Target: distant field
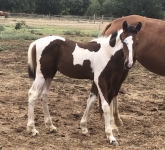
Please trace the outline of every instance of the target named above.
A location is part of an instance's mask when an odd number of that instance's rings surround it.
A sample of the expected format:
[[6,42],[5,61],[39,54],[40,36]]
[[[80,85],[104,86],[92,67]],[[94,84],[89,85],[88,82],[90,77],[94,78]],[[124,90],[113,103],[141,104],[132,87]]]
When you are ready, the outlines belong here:
[[[1,39],[6,38],[4,39],[11,39],[13,38],[15,40],[20,38],[18,37],[24,38],[23,36],[27,36],[27,34],[29,38],[25,37],[25,40],[26,39],[30,39],[30,35],[32,36],[31,40],[33,40],[35,35],[37,39],[39,36],[51,35],[58,35],[70,38],[74,40],[87,41],[91,40],[93,37],[97,37],[101,32],[106,24],[107,23],[102,24],[102,23],[81,22],[73,21],[65,21],[49,20],[39,19],[13,18],[8,18],[6,21],[4,18],[0,18],[0,25],[5,27],[5,30],[1,32],[0,37]],[[16,23],[21,22],[21,21],[25,22],[25,26],[23,26],[23,28],[19,30],[14,30]],[[6,36],[5,33],[6,33],[8,37],[4,37]],[[9,38],[9,36],[13,36],[11,37]]]

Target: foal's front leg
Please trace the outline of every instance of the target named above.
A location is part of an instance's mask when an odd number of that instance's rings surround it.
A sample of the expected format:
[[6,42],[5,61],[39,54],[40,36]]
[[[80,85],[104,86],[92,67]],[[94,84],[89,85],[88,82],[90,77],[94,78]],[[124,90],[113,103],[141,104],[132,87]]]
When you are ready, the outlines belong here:
[[97,88],[94,82],[93,82],[90,94],[87,100],[87,106],[85,110],[82,118],[80,122],[80,126],[82,130],[82,134],[87,135],[88,135],[87,122],[89,114],[89,112],[93,104],[96,100],[96,99],[98,92]]
[[108,100],[107,91],[107,81],[103,78],[95,78],[95,81],[94,79],[96,86],[97,86],[101,101],[102,108],[104,113],[105,125],[105,133],[107,137],[110,141],[110,143],[116,146],[117,144],[118,146],[118,143],[114,136],[113,135],[112,129],[110,123],[111,118],[110,117],[110,107],[107,101]]
[[49,79],[46,80],[43,88],[43,91],[40,98],[41,98],[41,101],[44,115],[44,119],[46,127],[48,127],[51,132],[52,132],[57,130],[55,126],[53,125],[52,120],[50,116],[49,110],[47,102],[48,102],[48,92],[52,81],[53,80],[49,78]]

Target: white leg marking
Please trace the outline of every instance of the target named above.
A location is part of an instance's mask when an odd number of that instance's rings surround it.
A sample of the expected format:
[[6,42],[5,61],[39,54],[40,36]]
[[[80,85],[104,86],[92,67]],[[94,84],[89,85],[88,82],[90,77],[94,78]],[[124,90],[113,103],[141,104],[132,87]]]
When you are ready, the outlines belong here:
[[33,137],[34,136],[38,134],[38,132],[35,128],[34,117],[34,113],[35,101],[41,93],[44,85],[45,80],[42,78],[37,78],[37,75],[35,80],[36,81],[34,81],[32,86],[30,90],[29,89],[28,98],[28,103],[29,101],[28,108],[28,117],[27,130],[32,133]]
[[50,116],[48,105],[47,103],[48,99],[48,93],[51,83],[52,79],[47,79],[45,82],[44,86],[43,91],[40,98],[41,98],[42,108],[43,108],[44,118],[45,124],[49,129],[51,132],[56,131],[57,130],[55,126],[52,124],[52,120]]
[[112,129],[117,130],[118,130],[118,129],[115,124],[113,112],[114,112],[113,100],[110,104],[110,124]]
[[98,83],[98,78],[94,78],[96,79],[94,80],[96,85],[98,89],[99,94],[101,99],[101,103],[104,114],[105,124],[105,133],[107,137],[110,141],[110,143],[114,145],[118,145],[118,143],[113,135],[112,130],[110,123],[110,118],[111,120],[110,115],[110,107],[106,100],[105,99],[101,90]]
[[94,103],[96,99],[96,95],[95,95],[92,93],[90,93],[90,94],[87,101],[87,106],[84,113],[82,118],[80,122],[80,125],[82,130],[82,134],[87,135],[88,135],[87,122],[89,114],[89,112],[93,103]]
[[118,107],[118,103],[117,96],[113,98],[114,110],[113,115],[114,113],[115,124],[118,126],[122,126],[123,124],[122,120],[120,118]]

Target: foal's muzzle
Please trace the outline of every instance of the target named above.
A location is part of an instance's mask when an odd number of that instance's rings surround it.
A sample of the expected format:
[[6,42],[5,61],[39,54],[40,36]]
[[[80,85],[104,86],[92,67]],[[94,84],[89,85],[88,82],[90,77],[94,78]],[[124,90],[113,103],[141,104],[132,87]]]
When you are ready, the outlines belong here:
[[133,63],[131,64],[127,63],[129,62],[127,60],[124,64],[124,67],[127,69],[131,69],[133,67]]

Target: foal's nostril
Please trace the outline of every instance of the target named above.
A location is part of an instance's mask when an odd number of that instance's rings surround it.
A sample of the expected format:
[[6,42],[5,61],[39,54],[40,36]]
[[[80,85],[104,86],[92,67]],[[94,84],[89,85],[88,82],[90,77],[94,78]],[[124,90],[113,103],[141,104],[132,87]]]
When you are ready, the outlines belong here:
[[128,67],[128,62],[127,60],[124,64],[124,65],[126,69],[130,69],[132,67]]

